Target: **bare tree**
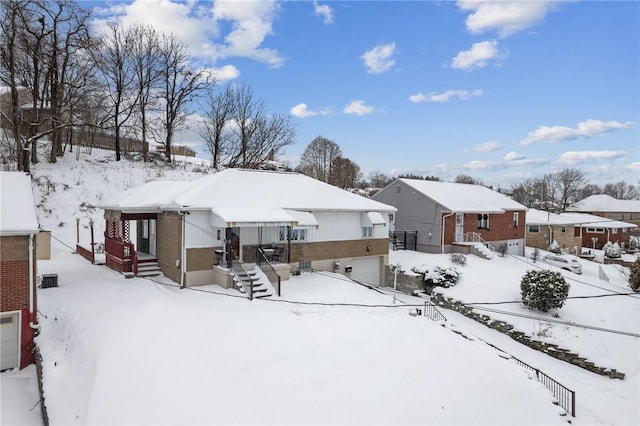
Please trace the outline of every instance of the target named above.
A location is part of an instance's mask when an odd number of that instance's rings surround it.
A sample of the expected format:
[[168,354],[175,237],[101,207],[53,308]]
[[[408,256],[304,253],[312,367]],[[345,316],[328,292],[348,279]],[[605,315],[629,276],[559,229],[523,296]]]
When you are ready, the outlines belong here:
[[334,142],[319,135],[308,145],[302,155],[300,165],[297,167],[300,172],[323,182],[328,182],[332,172],[336,158],[341,157],[342,152],[339,146]]
[[121,160],[120,140],[126,124],[136,110],[140,94],[136,84],[135,61],[133,55],[134,40],[132,30],[123,28],[116,23],[108,23],[108,33],[102,41],[101,46],[95,50],[93,59],[107,90],[112,108],[109,115],[115,139],[116,162]]
[[266,105],[263,99],[255,97],[251,86],[243,83],[234,88],[232,101],[233,107],[233,126],[236,140],[234,153],[229,162],[232,167],[239,167],[252,168],[247,158],[250,144],[257,130],[258,123],[264,120],[266,113]]
[[138,116],[141,141],[143,146],[143,156],[146,160],[148,156],[148,146],[147,135],[149,126],[148,119],[149,110],[153,109],[155,101],[153,93],[161,79],[160,46],[160,39],[158,33],[153,27],[143,25],[132,28],[134,69],[136,76],[136,83],[138,94]]
[[187,46],[172,34],[163,36],[160,45],[160,83],[159,94],[165,110],[159,119],[159,131],[155,133],[162,136],[157,139],[165,148],[166,161],[170,163],[174,136],[177,130],[184,124],[188,114],[187,108],[195,99],[202,95],[207,87],[213,83],[210,73],[204,70],[195,70],[190,67],[190,57],[187,51]]
[[454,180],[455,183],[473,184],[476,185],[484,185],[483,181],[477,178],[475,178],[469,175],[463,174],[458,174]]
[[640,191],[637,185],[633,185],[623,181],[620,181],[615,183],[609,183],[605,184],[601,192],[608,195],[620,200],[640,199]]
[[216,94],[212,91],[209,91],[206,110],[204,116],[203,125],[199,130],[199,134],[205,141],[208,149],[212,156],[212,166],[216,171],[220,168],[222,159],[227,155],[231,138],[230,130],[228,125],[233,116],[233,91],[232,86],[228,85],[223,90]]
[[566,168],[554,174],[551,180],[553,185],[554,197],[561,211],[565,211],[567,206],[572,203],[578,201],[579,192],[588,182],[583,172],[579,169],[570,168]]
[[394,180],[390,177],[379,171],[375,171],[370,174],[369,181],[369,185],[374,188],[384,188]]
[[338,157],[334,161],[328,183],[343,189],[350,188],[355,188],[361,177],[360,167],[348,158]]

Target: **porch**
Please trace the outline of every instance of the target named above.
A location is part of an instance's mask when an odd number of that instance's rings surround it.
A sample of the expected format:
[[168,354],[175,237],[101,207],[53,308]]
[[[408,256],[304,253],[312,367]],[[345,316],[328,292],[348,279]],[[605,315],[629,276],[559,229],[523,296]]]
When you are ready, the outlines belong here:
[[[152,276],[160,274],[160,269],[155,252],[155,225],[157,218],[157,213],[123,213],[112,211],[105,211],[105,217],[106,223],[104,236],[105,240],[104,246],[106,266],[127,276]],[[135,221],[135,233],[136,245],[131,240],[132,233],[131,221]]]

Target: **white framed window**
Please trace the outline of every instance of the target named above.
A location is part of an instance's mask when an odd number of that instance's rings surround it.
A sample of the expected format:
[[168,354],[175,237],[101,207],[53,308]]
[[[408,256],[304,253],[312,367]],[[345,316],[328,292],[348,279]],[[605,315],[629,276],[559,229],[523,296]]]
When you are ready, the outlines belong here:
[[587,232],[590,233],[604,233],[604,228],[596,227],[587,227]]
[[477,228],[480,229],[489,229],[489,215],[487,214],[478,214],[477,217]]
[[528,228],[528,232],[533,233],[539,233],[539,225],[529,225]]
[[514,212],[513,215],[513,227],[516,228],[518,227],[519,221],[519,214],[518,212]]
[[566,233],[567,229],[567,228],[564,224],[561,228],[561,232],[564,233]]
[[302,228],[292,228],[290,231],[290,240],[293,241],[302,241],[306,240],[307,234],[307,230]]
[[373,227],[371,226],[363,226],[362,229],[362,234],[363,238],[369,238],[373,236]]
[[287,227],[285,226],[279,226],[278,231],[278,235],[279,241],[286,241],[287,239]]
[[612,228],[612,234],[617,234],[618,232],[618,228]]

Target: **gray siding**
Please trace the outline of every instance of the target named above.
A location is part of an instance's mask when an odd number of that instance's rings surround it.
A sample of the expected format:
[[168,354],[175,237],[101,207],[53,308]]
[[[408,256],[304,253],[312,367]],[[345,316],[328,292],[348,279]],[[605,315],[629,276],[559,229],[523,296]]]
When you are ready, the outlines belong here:
[[396,181],[374,195],[372,199],[395,207],[399,210],[395,213],[395,232],[418,230],[418,250],[428,252],[440,252],[442,227],[441,223],[442,211],[442,206],[423,194],[401,181]]

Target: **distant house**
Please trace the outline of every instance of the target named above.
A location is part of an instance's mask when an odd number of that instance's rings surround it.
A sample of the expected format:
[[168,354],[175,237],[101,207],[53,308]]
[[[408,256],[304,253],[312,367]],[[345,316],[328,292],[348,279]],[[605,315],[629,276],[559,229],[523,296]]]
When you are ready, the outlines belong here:
[[529,209],[526,220],[527,226],[526,240],[528,246],[535,247],[546,250],[555,239],[560,248],[577,254],[581,254],[581,248],[600,248],[609,241],[628,245],[630,233],[638,228],[635,224],[609,219],[591,214],[571,212],[559,213],[552,213],[540,210]]
[[567,212],[576,212],[587,213],[613,220],[622,221],[634,224],[640,226],[640,200],[620,200],[605,194],[599,194],[590,196],[566,208]]
[[405,232],[415,232],[415,248],[419,251],[434,253],[442,253],[460,251],[473,251],[480,243],[496,247],[505,243],[510,254],[524,255],[525,217],[527,208],[504,195],[480,185],[476,185],[412,179],[398,179],[371,197],[374,199],[397,208],[393,226],[395,234],[403,237]]
[[247,264],[268,260],[282,278],[287,279],[290,271],[315,270],[338,272],[374,285],[380,284],[388,257],[388,228],[389,214],[395,212],[395,208],[348,192],[297,173],[234,169],[228,169],[190,182],[151,182],[125,192],[102,204],[106,221],[105,244],[107,264],[117,270],[134,273],[147,262],[156,262],[164,275],[184,286],[211,284],[229,286],[230,267],[235,267],[236,262]]
[[22,172],[0,172],[0,321],[1,351],[0,370],[17,367],[21,369],[34,362],[34,334],[37,327],[36,307],[36,238],[39,231],[30,177]]

